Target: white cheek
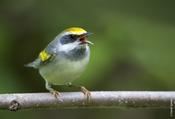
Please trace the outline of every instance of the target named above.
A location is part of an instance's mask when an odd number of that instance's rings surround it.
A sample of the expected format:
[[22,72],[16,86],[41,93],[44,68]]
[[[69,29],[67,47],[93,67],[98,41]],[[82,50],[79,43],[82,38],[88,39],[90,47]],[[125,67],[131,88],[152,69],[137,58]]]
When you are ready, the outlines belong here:
[[73,42],[75,43],[70,43],[62,45],[59,46],[59,51],[69,52],[70,51],[77,47],[79,44],[78,42]]

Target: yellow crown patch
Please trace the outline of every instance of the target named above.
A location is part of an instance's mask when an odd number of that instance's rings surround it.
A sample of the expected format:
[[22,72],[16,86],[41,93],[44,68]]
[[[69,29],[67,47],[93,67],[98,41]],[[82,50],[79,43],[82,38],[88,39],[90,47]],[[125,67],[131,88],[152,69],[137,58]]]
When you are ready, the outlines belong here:
[[84,33],[87,33],[87,31],[82,28],[78,27],[72,27],[67,29],[66,28],[65,32],[70,32],[72,34],[80,35]]

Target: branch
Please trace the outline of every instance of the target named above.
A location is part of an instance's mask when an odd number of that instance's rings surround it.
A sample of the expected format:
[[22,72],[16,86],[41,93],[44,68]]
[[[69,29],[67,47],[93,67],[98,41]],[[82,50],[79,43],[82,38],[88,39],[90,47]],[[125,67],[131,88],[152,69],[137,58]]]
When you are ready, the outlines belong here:
[[173,107],[174,102],[175,98],[175,92],[162,92],[142,91],[103,91],[99,92],[91,92],[91,98],[89,102],[87,102],[87,98],[80,92],[67,92],[61,93],[61,96],[57,99],[52,95],[49,93],[35,93],[15,94],[0,94],[0,109],[8,109],[12,111],[15,111],[19,109],[32,109],[47,108],[51,109],[52,108],[166,108],[170,109],[169,108]]

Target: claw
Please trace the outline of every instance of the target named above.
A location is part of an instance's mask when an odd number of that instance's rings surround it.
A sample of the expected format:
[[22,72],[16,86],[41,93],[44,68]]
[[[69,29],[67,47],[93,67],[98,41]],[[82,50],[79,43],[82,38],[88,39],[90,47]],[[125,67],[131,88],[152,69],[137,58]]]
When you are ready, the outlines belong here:
[[89,102],[91,97],[91,95],[90,91],[85,88],[86,87],[81,86],[81,90],[83,93],[87,98],[87,102]]
[[58,91],[54,90],[49,92],[56,98],[60,97],[60,93]]

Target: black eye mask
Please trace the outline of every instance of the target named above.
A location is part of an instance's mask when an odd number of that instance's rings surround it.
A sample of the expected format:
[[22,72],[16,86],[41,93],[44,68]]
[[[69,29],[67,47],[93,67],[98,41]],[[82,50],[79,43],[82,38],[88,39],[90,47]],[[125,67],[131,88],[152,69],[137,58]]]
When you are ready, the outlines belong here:
[[68,34],[70,35],[63,36],[60,40],[61,44],[66,44],[75,42],[78,38],[78,36],[76,35]]

